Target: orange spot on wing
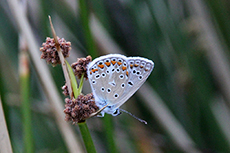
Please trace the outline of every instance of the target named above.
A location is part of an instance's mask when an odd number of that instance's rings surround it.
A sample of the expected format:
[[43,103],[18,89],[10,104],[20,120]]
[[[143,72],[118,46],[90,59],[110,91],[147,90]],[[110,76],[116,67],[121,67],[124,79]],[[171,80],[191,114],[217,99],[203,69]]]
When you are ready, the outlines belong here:
[[115,65],[116,61],[111,61],[112,64]]
[[105,63],[108,67],[112,64],[110,62],[105,62]]
[[138,64],[134,64],[135,68],[136,67],[140,66]]
[[140,68],[141,68],[145,67],[141,65]]
[[129,74],[128,70],[127,72],[126,70],[126,76],[130,75]]
[[118,62],[117,62],[119,66],[120,64],[121,66],[122,62]]
[[133,68],[133,64],[130,64],[130,68]]
[[98,69],[93,69],[91,70],[94,74],[94,72],[98,71]]
[[127,69],[127,67],[123,66],[122,65],[122,69],[123,71]]
[[103,64],[99,64],[98,67],[100,67],[102,70],[104,67],[104,65]]

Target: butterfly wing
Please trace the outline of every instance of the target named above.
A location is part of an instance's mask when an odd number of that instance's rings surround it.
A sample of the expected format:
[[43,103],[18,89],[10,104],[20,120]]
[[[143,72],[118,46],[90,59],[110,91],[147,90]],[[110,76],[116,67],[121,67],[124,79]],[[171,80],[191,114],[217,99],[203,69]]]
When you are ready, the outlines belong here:
[[132,57],[128,58],[125,56],[118,54],[111,54],[102,56],[94,60],[90,63],[88,67],[88,72],[87,70],[89,80],[95,99],[96,104],[101,108],[106,105],[109,104],[102,112],[102,117],[104,114],[104,112],[115,115],[116,110],[132,96],[145,81],[151,72],[154,66],[153,62],[144,58],[136,57]]
[[96,104],[100,108],[108,104],[110,105],[103,111],[110,114],[114,113],[114,104],[118,103],[120,96],[124,92],[125,88],[124,89],[122,82],[126,82],[127,76],[126,77],[127,67],[127,59],[125,56],[117,54],[111,54],[103,56],[102,56],[92,61],[88,66],[88,72],[87,70],[89,80],[95,100]]
[[152,61],[145,58],[137,57],[129,57],[127,61],[128,63],[128,78],[126,82],[126,86],[125,90],[121,96],[122,97],[119,102],[120,103],[116,103],[114,107],[117,108],[118,108],[128,100],[141,86],[146,80],[151,73],[154,67],[154,63]]

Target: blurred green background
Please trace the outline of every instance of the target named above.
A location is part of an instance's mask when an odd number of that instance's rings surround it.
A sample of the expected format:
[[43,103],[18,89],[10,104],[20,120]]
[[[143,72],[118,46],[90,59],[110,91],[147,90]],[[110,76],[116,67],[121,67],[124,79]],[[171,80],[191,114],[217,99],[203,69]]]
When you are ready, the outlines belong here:
[[[17,6],[24,9],[38,47],[45,41],[46,37],[52,37],[48,17],[51,16],[57,35],[64,38],[72,43],[72,49],[67,60],[71,63],[76,61],[80,57],[85,57],[90,54],[94,57],[111,53],[119,53],[128,56],[139,56],[154,60],[155,68],[142,88],[122,106],[122,108],[147,121],[147,126],[126,114],[115,117],[95,118],[88,119],[87,123],[97,151],[102,152],[146,152],[215,152],[230,152],[230,70],[229,66],[230,30],[230,0],[96,0],[65,0],[33,0],[28,2],[23,1]],[[0,93],[12,146],[15,153],[25,152],[25,145],[23,141],[23,131],[22,106],[20,98],[19,58],[21,29],[13,13],[13,8],[10,4],[12,0],[0,0]],[[64,138],[53,112],[53,105],[47,97],[47,93],[39,76],[34,59],[30,58],[29,100],[31,112],[32,135],[35,152],[71,152]],[[65,105],[61,87],[65,84],[61,66],[54,67],[48,65],[62,102],[63,110]],[[66,122],[72,128],[81,147],[85,153],[78,126]],[[88,81],[86,80],[83,91],[85,95],[90,92]],[[111,145],[108,134],[115,140],[115,146]],[[64,113],[60,112],[60,120],[64,120]],[[40,54],[39,48],[34,48]]]

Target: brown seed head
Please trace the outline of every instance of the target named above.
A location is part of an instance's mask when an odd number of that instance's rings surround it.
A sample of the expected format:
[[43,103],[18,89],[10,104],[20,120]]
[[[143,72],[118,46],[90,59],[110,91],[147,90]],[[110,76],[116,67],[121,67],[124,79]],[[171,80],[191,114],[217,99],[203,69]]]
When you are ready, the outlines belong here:
[[72,64],[71,65],[71,66],[74,70],[75,76],[76,76],[80,79],[83,73],[84,73],[84,78],[88,79],[87,74],[87,65],[92,61],[92,57],[90,55],[85,58],[79,58],[76,60],[78,61]]
[[[42,51],[41,58],[44,59],[45,59],[48,64],[50,63],[54,66],[61,63],[60,60],[59,55],[58,57],[57,47],[56,49],[54,38],[47,37],[46,40],[47,41],[43,43],[41,48],[40,49],[41,53]],[[70,52],[71,48],[71,42],[67,42],[64,38],[61,38],[57,37],[58,41],[60,45],[61,50],[64,57],[64,58],[69,57]]]
[[90,94],[84,95],[83,94],[79,95],[77,99],[72,99],[66,98],[65,101],[66,102],[64,112],[66,114],[65,119],[67,121],[72,121],[73,123],[77,123],[82,121],[88,118],[89,118],[90,114],[94,113],[95,112],[99,109],[96,105],[94,99],[93,95],[91,92]]
[[66,83],[62,88],[63,92],[61,92],[65,95],[63,96],[68,96],[69,94],[68,88]]

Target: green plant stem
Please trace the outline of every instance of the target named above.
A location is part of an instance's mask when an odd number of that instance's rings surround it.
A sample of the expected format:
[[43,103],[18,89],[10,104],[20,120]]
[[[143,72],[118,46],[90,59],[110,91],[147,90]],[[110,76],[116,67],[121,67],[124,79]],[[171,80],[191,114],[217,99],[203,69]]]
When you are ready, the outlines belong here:
[[[92,139],[86,123],[85,120],[84,122],[78,123],[81,134],[87,151],[89,153],[96,153],[96,150]],[[76,79],[74,75],[74,73],[71,67],[67,61],[66,62],[67,66],[69,75],[70,77],[71,83],[73,90],[75,99],[76,98],[77,98],[81,92],[84,80],[84,75],[83,73],[80,81],[79,88],[78,87]]]
[[89,1],[85,0],[79,0],[80,10],[81,19],[84,31],[86,44],[87,44],[87,48],[89,52],[89,53],[93,58],[97,57],[97,53],[96,49],[92,35],[91,30],[90,32],[89,21],[89,15],[87,6],[87,2]]
[[108,152],[111,153],[116,153],[118,152],[117,149],[113,136],[113,131],[114,131],[113,129],[112,116],[107,114],[106,113],[103,119],[104,121],[104,126],[106,137],[108,148]]
[[83,122],[78,123],[79,128],[84,142],[86,149],[88,153],[96,153],[96,150],[92,139],[88,128],[86,123],[85,121]]
[[30,92],[30,86],[29,81],[30,79],[28,62],[28,58],[26,54],[27,53],[22,52],[20,58],[21,65],[20,63],[20,87],[21,95],[22,107],[23,123],[24,141],[25,152],[28,153],[34,152],[33,138],[31,120],[31,113],[29,95],[30,95],[29,90]]

